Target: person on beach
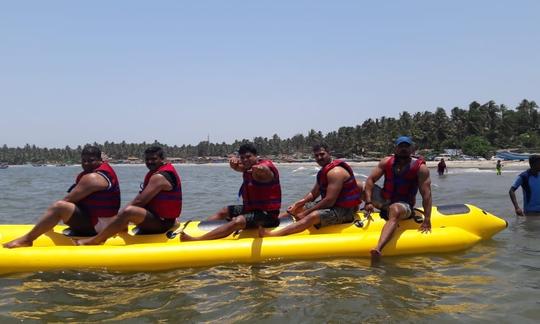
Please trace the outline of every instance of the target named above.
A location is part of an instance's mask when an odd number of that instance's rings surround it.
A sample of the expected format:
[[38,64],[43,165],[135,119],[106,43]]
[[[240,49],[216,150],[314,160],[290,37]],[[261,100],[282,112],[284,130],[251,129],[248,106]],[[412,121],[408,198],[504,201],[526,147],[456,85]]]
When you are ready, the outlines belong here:
[[145,149],[145,164],[149,170],[144,179],[142,189],[136,197],[122,209],[110,224],[95,236],[77,241],[77,245],[95,245],[104,243],[107,239],[122,231],[126,230],[129,223],[136,224],[140,234],[153,234],[164,233],[175,225],[178,217],[180,216],[182,207],[182,194],[181,179],[173,165],[165,160],[163,149],[158,146],[153,146]]
[[[519,175],[514,182],[509,191],[510,198],[514,206],[516,215],[522,216],[531,215],[540,216],[540,178],[539,174],[540,170],[540,155],[531,155],[529,158],[529,164],[530,168]],[[519,206],[516,197],[515,192],[521,185],[523,193],[523,210]]]
[[199,237],[194,237],[189,235],[182,231],[180,234],[180,241],[212,240],[225,237],[236,231],[261,227],[275,227],[279,225],[279,221],[278,217],[281,205],[281,190],[279,172],[271,160],[257,158],[257,148],[252,144],[243,144],[239,149],[238,153],[239,157],[232,157],[229,161],[230,167],[235,171],[243,173],[243,182],[239,194],[242,198],[244,204],[226,206],[210,217],[209,220],[218,220],[227,219],[227,223]]
[[[313,146],[313,152],[316,162],[322,167],[317,175],[317,179],[313,188],[305,196],[288,207],[287,212],[293,216],[297,221],[279,230],[272,231],[261,228],[259,230],[259,237],[270,236],[281,236],[301,232],[312,226],[318,229],[322,227],[336,224],[349,223],[354,221],[355,215],[361,202],[361,186],[358,185],[351,167],[345,162],[341,160],[333,160],[331,156],[329,148],[326,144],[318,144]],[[315,201],[319,196],[322,198],[311,206],[306,206],[307,203]]]
[[437,171],[439,176],[445,175],[444,174],[446,169],[447,172],[447,167],[443,157],[441,159],[437,166]]
[[501,160],[497,160],[496,167],[496,174],[498,175],[502,175],[502,165]]
[[81,165],[83,170],[76,178],[75,183],[68,190],[68,194],[61,200],[55,202],[48,208],[34,227],[27,233],[21,237],[2,245],[6,248],[12,248],[32,246],[34,240],[51,229],[61,221],[70,227],[73,232],[79,235],[94,235],[102,230],[113,218],[117,214],[120,207],[120,191],[119,182],[115,172],[109,164],[102,161],[100,148],[93,146],[85,146],[81,153]]
[[423,233],[431,232],[431,210],[432,206],[431,183],[429,172],[424,160],[411,157],[415,149],[412,139],[406,136],[401,136],[395,140],[394,155],[383,158],[373,170],[366,181],[365,196],[365,209],[368,214],[374,211],[374,206],[372,200],[375,183],[384,175],[384,185],[382,191],[383,198],[388,201],[387,207],[382,208],[380,215],[387,221],[384,225],[377,245],[370,251],[373,262],[380,260],[384,246],[391,240],[400,220],[408,219],[413,216],[417,192],[420,191],[424,210],[424,219],[419,230]]

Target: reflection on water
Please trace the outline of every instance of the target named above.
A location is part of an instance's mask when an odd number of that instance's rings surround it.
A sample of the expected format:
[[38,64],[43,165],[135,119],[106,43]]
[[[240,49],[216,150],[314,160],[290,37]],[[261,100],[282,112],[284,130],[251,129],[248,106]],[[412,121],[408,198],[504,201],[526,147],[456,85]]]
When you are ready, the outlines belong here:
[[385,260],[377,268],[371,268],[366,259],[351,259],[252,265],[232,265],[201,269],[183,269],[169,272],[128,274],[103,272],[74,272],[42,273],[3,279],[1,310],[10,318],[55,321],[89,321],[147,319],[153,321],[178,318],[190,321],[224,321],[283,320],[295,322],[315,321],[319,322],[356,320],[371,321],[405,320],[414,321],[431,318],[450,319],[451,314],[469,314],[488,311],[493,307],[485,299],[485,291],[496,284],[497,279],[483,271],[496,255],[495,251],[481,249],[472,256],[465,253],[460,255],[403,257]]
[[[476,204],[508,220],[510,226],[491,240],[459,253],[386,258],[375,268],[365,259],[344,259],[292,262],[271,262],[254,265],[225,265],[209,268],[183,269],[153,273],[78,272],[74,271],[22,274],[0,278],[0,320],[13,322],[22,320],[60,322],[125,321],[136,320],[146,322],[168,321],[279,322],[415,322],[500,321],[526,323],[540,320],[539,306],[540,294],[539,272],[540,268],[540,218],[515,218],[507,193],[515,175],[508,173],[498,176],[485,172],[451,170],[454,174],[433,178],[434,204],[449,204],[459,202]],[[51,201],[62,196],[78,168],[14,168],[5,169],[0,180],[0,217],[3,223],[32,223]],[[179,168],[185,186],[183,219],[201,219],[224,205],[236,202],[240,175],[229,170],[227,166],[183,166]],[[303,195],[312,187],[317,169],[313,166],[281,165],[279,169],[281,173],[284,204],[289,204]],[[123,204],[133,198],[146,171],[144,166],[117,167],[121,183]],[[370,169],[354,168],[358,175],[369,174]]]

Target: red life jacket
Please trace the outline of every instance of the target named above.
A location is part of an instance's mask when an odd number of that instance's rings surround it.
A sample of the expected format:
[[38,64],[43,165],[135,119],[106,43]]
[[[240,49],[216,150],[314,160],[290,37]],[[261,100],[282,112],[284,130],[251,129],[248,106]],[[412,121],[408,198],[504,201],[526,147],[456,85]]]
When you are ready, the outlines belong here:
[[384,186],[382,192],[383,198],[390,200],[391,203],[398,202],[404,202],[408,203],[413,207],[416,202],[416,195],[418,191],[418,173],[421,165],[426,163],[423,159],[419,158],[420,159],[411,158],[411,161],[398,175],[396,171],[395,160],[396,162],[395,156],[391,156],[385,166],[384,173],[385,177]]
[[118,212],[121,203],[119,182],[115,172],[109,164],[104,161],[100,166],[91,172],[82,172],[77,176],[75,184],[68,190],[68,192],[79,183],[83,176],[90,173],[98,173],[106,178],[109,183],[108,189],[92,193],[77,203],[78,207],[91,217],[92,224],[96,225],[98,221],[98,218],[114,217]]
[[266,166],[274,173],[274,178],[269,182],[259,182],[253,179],[252,173],[243,172],[243,183],[240,189],[240,192],[243,199],[244,210],[247,212],[250,211],[279,211],[281,204],[281,190],[278,170],[270,160],[259,160],[256,165]]
[[358,206],[361,202],[361,195],[352,169],[347,163],[341,160],[334,160],[319,170],[317,177],[317,182],[319,186],[320,193],[322,200],[326,196],[328,183],[327,175],[329,171],[338,166],[342,167],[348,172],[350,176],[344,183],[335,203],[333,206],[345,208],[352,208]]
[[182,196],[181,181],[180,177],[171,163],[166,163],[156,170],[148,172],[145,177],[142,189],[144,189],[148,184],[151,178],[154,174],[167,172],[170,174],[174,175],[176,181],[176,185],[171,191],[161,191],[155,196],[148,203],[145,207],[156,216],[167,219],[174,219],[180,216],[182,205]]

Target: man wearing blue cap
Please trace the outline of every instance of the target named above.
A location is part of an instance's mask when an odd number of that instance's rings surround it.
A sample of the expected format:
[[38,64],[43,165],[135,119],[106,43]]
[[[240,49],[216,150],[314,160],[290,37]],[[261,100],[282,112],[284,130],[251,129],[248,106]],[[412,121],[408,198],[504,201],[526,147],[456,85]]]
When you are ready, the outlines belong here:
[[424,160],[420,158],[413,158],[414,144],[411,138],[407,136],[401,136],[396,139],[395,144],[394,155],[383,158],[374,169],[366,181],[365,194],[365,209],[368,214],[374,210],[373,199],[373,190],[376,182],[384,175],[384,184],[381,194],[386,203],[381,206],[381,217],[387,220],[382,230],[377,246],[371,250],[372,261],[378,261],[382,254],[383,247],[391,240],[400,220],[407,219],[414,215],[413,209],[416,201],[416,194],[420,190],[424,211],[424,220],[419,230],[424,233],[431,231],[431,224],[430,220],[432,204],[430,175]]

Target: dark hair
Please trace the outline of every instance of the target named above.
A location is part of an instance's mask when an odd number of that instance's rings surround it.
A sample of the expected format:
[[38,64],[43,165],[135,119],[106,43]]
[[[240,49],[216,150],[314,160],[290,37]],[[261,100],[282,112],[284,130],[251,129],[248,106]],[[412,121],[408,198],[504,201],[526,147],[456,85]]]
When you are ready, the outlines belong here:
[[529,156],[529,164],[531,168],[532,168],[534,164],[538,162],[540,159],[540,155],[536,154],[534,154]]
[[99,159],[101,159],[101,151],[98,147],[89,145],[87,146],[85,146],[81,152],[81,156],[85,155],[86,156],[90,156],[95,157]]
[[250,143],[245,144],[241,145],[238,151],[239,154],[251,153],[255,155],[257,155],[257,151],[256,147],[252,144]]
[[162,159],[164,159],[164,152],[162,148],[158,146],[150,146],[152,147],[148,147],[144,152],[145,155],[156,154]]
[[322,149],[323,149],[327,152],[331,152],[329,150],[329,146],[325,143],[318,143],[313,145],[312,150],[313,152],[320,151]]

